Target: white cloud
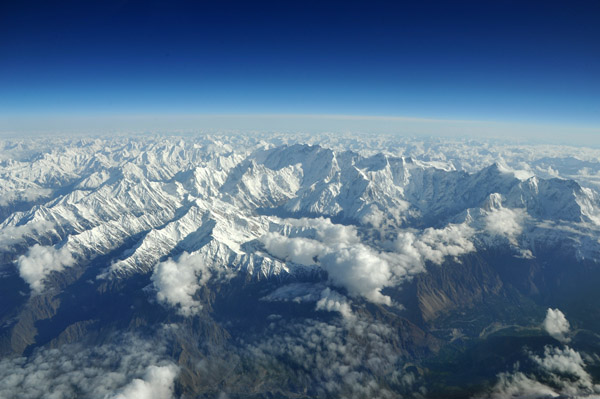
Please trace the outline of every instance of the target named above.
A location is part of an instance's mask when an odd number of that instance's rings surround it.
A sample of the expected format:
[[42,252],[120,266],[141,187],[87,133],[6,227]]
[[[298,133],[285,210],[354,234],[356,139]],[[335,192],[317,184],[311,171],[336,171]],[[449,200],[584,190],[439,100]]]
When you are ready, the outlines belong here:
[[334,285],[348,289],[349,295],[358,296],[362,296],[373,302],[391,305],[391,299],[380,292],[382,288],[389,285],[392,275],[388,262],[380,257],[376,252],[364,246],[360,245],[352,248],[345,248],[330,254],[324,255],[322,262],[322,266],[327,272],[330,280]]
[[27,254],[20,256],[17,260],[17,264],[20,276],[29,284],[34,293],[39,293],[43,291],[44,287],[44,280],[52,271],[62,271],[65,267],[73,265],[75,261],[70,252],[64,247],[57,249],[51,246],[42,246],[37,244],[30,248]]
[[376,228],[381,228],[386,220],[386,216],[378,207],[374,205],[370,205],[367,209],[369,209],[365,213],[360,220],[361,224],[366,225],[371,225]]
[[407,230],[399,232],[394,242],[386,246],[393,251],[386,256],[390,263],[396,284],[413,275],[425,271],[425,265],[427,261],[437,264],[442,264],[447,257],[457,258],[476,249],[470,239],[475,232],[466,224],[450,224],[442,229],[427,228],[422,233]]
[[333,246],[340,244],[349,245],[358,244],[361,242],[356,229],[354,226],[337,224],[332,223],[330,219],[320,218],[314,219],[305,219],[308,226],[313,227],[316,231],[317,238],[328,245]]
[[315,309],[323,311],[338,312],[344,317],[351,320],[353,316],[351,308],[351,304],[347,297],[335,291],[321,283],[292,283],[281,286],[260,300],[269,301],[290,301],[298,303],[307,302],[315,302]]
[[161,262],[156,266],[151,278],[157,291],[157,298],[159,302],[178,308],[178,312],[185,316],[190,316],[199,312],[202,308],[201,303],[193,298],[194,295],[198,288],[203,285],[210,279],[211,275],[207,264],[202,256],[183,252],[177,260],[169,259],[165,262]]
[[[562,392],[570,395],[574,395],[596,393],[600,393],[600,386],[593,384],[592,378],[585,369],[586,365],[580,353],[567,346],[562,349],[557,347],[545,346],[543,356],[539,356],[531,354],[531,359],[539,365],[542,369],[551,374],[555,375],[554,379],[561,387]],[[576,378],[563,378],[564,375]]]
[[300,237],[291,238],[275,233],[270,232],[261,238],[266,250],[271,254],[281,259],[304,265],[312,265],[316,264],[316,258],[328,252],[328,248],[316,240]]
[[562,348],[546,346],[542,355],[537,355],[530,352],[529,357],[539,367],[538,371],[543,374],[545,383],[538,382],[533,375],[527,375],[519,371],[517,363],[514,373],[502,373],[498,375],[498,382],[487,396],[488,398],[499,399],[508,397],[539,399],[551,397],[590,397],[597,398],[600,393],[600,385],[594,384],[591,376],[585,369],[586,365],[581,354],[568,346]]
[[523,223],[527,217],[527,213],[525,209],[515,208],[516,209],[504,208],[502,205],[502,195],[495,193],[490,195],[488,202],[485,207],[485,214],[484,219],[485,225],[485,229],[491,236],[497,236],[506,237],[512,245],[517,245],[517,239],[523,231]]
[[513,373],[502,373],[498,375],[498,381],[491,391],[487,396],[488,398],[493,399],[517,398],[524,399],[533,399],[552,398],[560,396],[554,389],[537,381],[530,378],[523,373],[518,371]]
[[10,250],[13,245],[24,242],[26,236],[39,234],[53,227],[53,223],[46,221],[37,221],[17,226],[7,225],[1,228],[0,229],[0,250]]
[[568,321],[562,312],[558,309],[553,309],[549,308],[547,311],[546,317],[542,324],[544,329],[553,337],[558,340],[564,342],[568,342],[570,339],[565,335],[569,333],[570,325]]
[[285,260],[305,265],[318,265],[326,271],[332,284],[347,289],[351,296],[362,296],[374,302],[387,304],[391,304],[390,298],[381,294],[381,289],[389,284],[392,275],[388,261],[378,252],[361,243],[355,228],[351,226],[335,225],[325,218],[311,219],[289,220],[290,225],[301,229],[294,234],[302,234],[314,237],[310,238],[300,236],[290,237],[274,233],[269,233],[260,238],[267,251],[271,254]]
[[[39,349],[27,358],[5,358],[0,361],[0,397],[4,399],[58,399],[79,397],[84,398],[123,398],[132,399],[137,398],[170,399],[174,379],[179,368],[166,358],[164,344],[160,341],[139,339],[132,336],[120,336],[111,338],[111,344],[89,347],[78,344],[64,345],[57,349]],[[149,394],[140,396],[146,387]]]
[[330,246],[334,246],[341,245],[346,246],[361,243],[356,227],[349,225],[335,224],[329,219],[321,217],[315,218],[285,219],[281,222],[300,230],[296,234],[301,236],[304,234],[308,235],[310,234],[314,236],[313,238]]
[[429,228],[418,234],[411,231],[401,231],[393,243],[382,243],[390,251],[382,251],[361,240],[355,226],[335,225],[329,219],[319,218],[315,219],[287,219],[283,229],[287,235],[271,232],[260,238],[266,250],[272,255],[284,260],[309,266],[317,266],[328,272],[330,283],[338,287],[346,288],[351,296],[361,296],[373,302],[392,305],[391,299],[380,292],[383,288],[400,283],[415,274],[425,271],[425,262],[430,261],[440,264],[447,256],[456,257],[475,250],[473,243],[469,239],[473,234],[473,230],[466,224],[451,224],[442,229]]
[[334,291],[329,288],[325,288],[321,293],[321,298],[317,301],[316,306],[316,310],[335,311],[341,313],[343,317],[350,320],[354,319],[351,308],[350,304],[346,297]]
[[527,215],[525,209],[512,209],[500,207],[487,212],[485,216],[485,230],[492,235],[506,237],[511,244],[517,246],[517,239],[523,230],[523,223]]
[[[470,240],[475,231],[465,223],[461,224],[451,224],[441,229],[428,228],[424,230],[422,234],[415,239],[413,244],[422,258],[437,264],[441,264],[447,256],[458,257],[464,254],[475,251],[475,247]],[[400,233],[397,240],[401,239]]]
[[113,399],[169,399],[173,397],[173,388],[174,380],[178,373],[178,368],[172,364],[162,366],[149,366],[143,379],[138,378],[131,381],[128,385],[123,388],[122,392],[116,395]]

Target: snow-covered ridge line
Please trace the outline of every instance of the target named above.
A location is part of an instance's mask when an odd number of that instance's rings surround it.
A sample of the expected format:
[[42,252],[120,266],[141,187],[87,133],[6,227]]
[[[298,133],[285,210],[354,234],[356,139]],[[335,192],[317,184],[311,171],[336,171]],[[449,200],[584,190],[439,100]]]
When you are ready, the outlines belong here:
[[[391,141],[380,142],[329,136],[320,145],[296,143],[300,139],[287,136],[202,136],[64,140],[47,149],[34,141],[0,141],[4,150],[0,164],[0,206],[3,218],[0,228],[0,247],[10,262],[36,291],[43,291],[46,277],[121,249],[97,278],[125,278],[133,274],[177,270],[182,255],[210,265],[205,274],[218,275],[212,269],[247,272],[257,277],[321,268],[327,272],[332,283],[373,301],[390,304],[380,290],[424,270],[426,262],[441,263],[481,248],[500,246],[510,248],[517,257],[535,257],[537,248],[559,244],[568,246],[579,257],[597,259],[600,218],[598,195],[590,179],[580,182],[559,177],[572,175],[578,161],[582,166],[580,175],[595,176],[600,172],[600,166],[592,160],[593,150],[582,150],[580,159],[565,157],[574,149],[555,149],[555,158],[548,157],[548,147],[540,158],[526,148],[493,156],[494,147],[464,143],[460,157],[458,143]],[[354,286],[353,271],[357,279],[368,265],[373,282],[365,289]],[[322,235],[323,230],[346,235],[334,242]],[[550,176],[542,166],[557,159],[551,166],[559,176]],[[156,276],[157,284],[169,287],[165,276]],[[307,251],[302,257],[294,254],[298,245]],[[135,243],[125,250],[121,247],[135,237]],[[53,250],[29,249],[38,244]],[[358,266],[350,259],[363,259]],[[483,168],[473,166],[485,161]]]

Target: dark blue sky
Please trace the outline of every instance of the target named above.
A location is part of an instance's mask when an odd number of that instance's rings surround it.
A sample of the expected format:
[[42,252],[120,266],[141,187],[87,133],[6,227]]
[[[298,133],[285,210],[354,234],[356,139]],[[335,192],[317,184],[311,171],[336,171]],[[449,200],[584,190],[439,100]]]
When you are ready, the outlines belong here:
[[22,1],[1,1],[0,12],[0,115],[136,114],[312,114],[387,115],[432,118],[556,124],[597,128],[600,124],[600,2],[505,1],[325,2],[261,2],[109,1]]

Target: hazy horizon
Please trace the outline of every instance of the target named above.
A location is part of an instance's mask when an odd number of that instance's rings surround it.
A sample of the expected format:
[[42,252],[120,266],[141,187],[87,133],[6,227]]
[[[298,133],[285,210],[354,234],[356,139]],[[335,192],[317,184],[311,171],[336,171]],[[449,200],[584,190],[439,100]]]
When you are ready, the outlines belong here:
[[489,139],[508,140],[524,143],[556,144],[595,147],[600,146],[600,130],[593,127],[574,127],[566,125],[549,125],[490,121],[447,120],[389,116],[351,115],[293,115],[287,114],[257,115],[195,115],[191,114],[177,115],[57,115],[0,117],[0,138],[52,135],[98,135],[150,133],[154,134],[201,133],[231,133],[274,132],[283,133],[390,134],[411,137],[434,137],[458,139],[474,139],[485,140]]
[[594,145],[600,135],[600,28],[596,21],[598,5],[591,2],[499,3],[467,1],[456,3],[319,2],[289,3],[220,3],[111,1],[102,3],[69,1],[59,4],[6,2],[0,6],[0,50],[4,56],[0,68],[0,132],[32,133],[42,131],[98,131],[212,129],[343,131],[487,137],[510,137]]

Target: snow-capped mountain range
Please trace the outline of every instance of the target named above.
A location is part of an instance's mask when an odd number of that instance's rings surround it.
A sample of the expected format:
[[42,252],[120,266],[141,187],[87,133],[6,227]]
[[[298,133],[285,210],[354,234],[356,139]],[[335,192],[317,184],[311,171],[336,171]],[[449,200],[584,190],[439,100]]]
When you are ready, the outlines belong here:
[[[133,237],[138,237],[134,244],[122,250],[98,278],[113,278],[151,271],[162,259],[201,251],[215,267],[232,268],[266,277],[294,269],[256,244],[271,231],[285,231],[289,219],[327,218],[337,225],[358,230],[361,243],[387,253],[398,233],[426,231],[442,232],[450,226],[464,226],[459,239],[487,245],[508,244],[533,257],[538,246],[569,242],[579,255],[596,254],[600,211],[597,192],[569,179],[537,177],[494,163],[475,172],[443,169],[438,165],[408,157],[333,150],[325,145],[287,144],[277,146],[262,142],[244,147],[242,143],[225,143],[215,137],[189,142],[180,139],[67,141],[47,153],[39,153],[24,161],[4,160],[1,173],[4,190],[11,192],[13,199],[4,198],[3,213],[7,215],[0,226],[0,233],[11,245],[4,250],[14,255],[19,266],[27,260],[24,250],[36,244],[50,252],[67,251],[72,258],[71,263],[85,262],[120,248]],[[58,266],[54,265],[27,280],[36,286]]]
[[[518,261],[537,259],[552,248],[581,263],[600,261],[600,201],[595,178],[600,175],[600,154],[591,149],[540,147],[539,155],[529,147],[491,147],[489,143],[421,141],[396,138],[357,138],[332,136],[224,135],[216,136],[81,138],[55,139],[51,146],[37,139],[8,139],[0,142],[0,247],[2,259],[0,279],[25,282],[19,289],[21,298],[2,313],[5,342],[2,353],[19,353],[38,344],[37,332],[21,333],[19,329],[34,328],[36,321],[54,318],[59,306],[49,305],[30,322],[21,313],[43,300],[50,303],[69,287],[83,282],[98,293],[141,275],[148,279],[142,288],[147,300],[185,319],[205,314],[212,305],[200,294],[207,284],[232,281],[282,281],[278,288],[261,296],[263,302],[292,301],[312,304],[315,310],[332,312],[347,320],[356,319],[356,303],[371,303],[401,312],[405,307],[398,292],[418,275],[427,274],[429,265],[460,264],[464,257],[487,251],[499,251]],[[318,283],[296,283],[307,279]]]

